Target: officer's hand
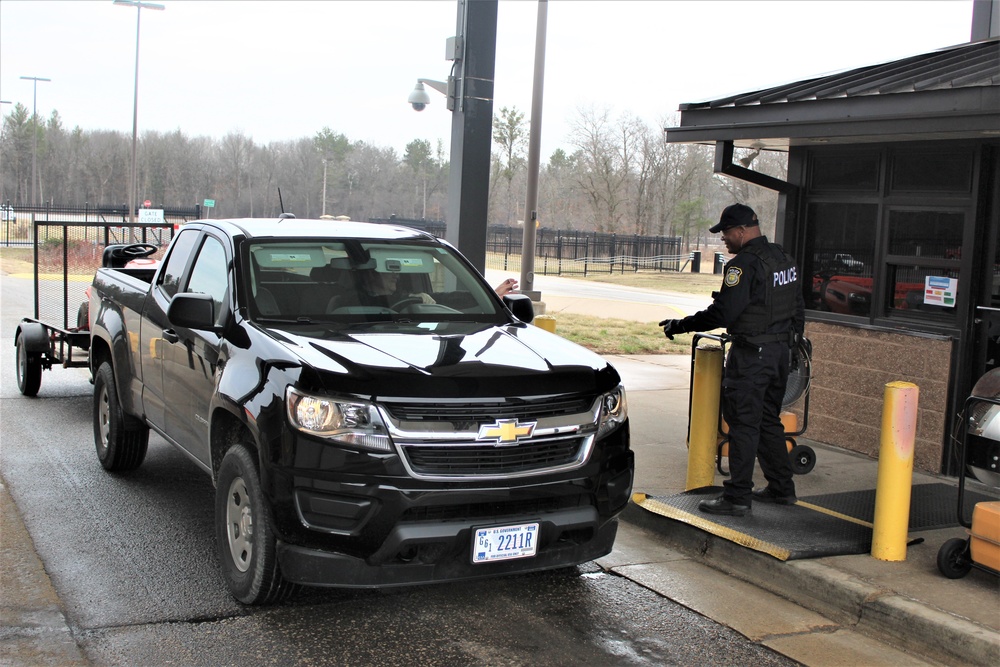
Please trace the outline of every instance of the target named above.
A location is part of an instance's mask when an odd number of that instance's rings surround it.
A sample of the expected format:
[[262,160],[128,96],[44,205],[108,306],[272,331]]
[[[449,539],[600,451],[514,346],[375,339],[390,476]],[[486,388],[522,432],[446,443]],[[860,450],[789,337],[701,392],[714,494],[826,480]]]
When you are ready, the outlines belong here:
[[685,332],[681,325],[681,321],[676,319],[667,319],[658,323],[663,329],[664,335],[672,341],[675,334],[685,333]]

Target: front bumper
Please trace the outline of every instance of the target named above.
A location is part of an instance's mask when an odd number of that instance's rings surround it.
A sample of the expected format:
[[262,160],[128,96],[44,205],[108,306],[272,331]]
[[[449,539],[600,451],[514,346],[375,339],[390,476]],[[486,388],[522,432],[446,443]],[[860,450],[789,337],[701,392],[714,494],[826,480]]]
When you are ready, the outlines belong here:
[[[337,460],[310,467],[310,474],[303,468],[271,468],[272,507],[279,537],[278,556],[282,574],[289,581],[308,585],[339,587],[376,587],[450,581],[573,566],[608,554],[614,545],[618,516],[631,498],[635,456],[630,449],[628,423],[600,442],[589,461],[580,469],[535,477],[503,480],[439,481],[413,479],[405,474],[395,457],[385,457],[366,466],[355,466],[349,476]],[[472,563],[473,536],[476,528],[540,523],[536,556],[486,563]],[[329,447],[325,452],[331,455],[339,451]]]
[[471,520],[399,525],[394,528],[380,550],[369,559],[282,543],[278,544],[278,559],[284,579],[305,585],[356,588],[386,587],[461,580],[530,572],[575,565],[606,555],[612,549],[617,529],[617,518],[602,522],[595,507],[584,507],[559,511],[540,517],[515,517],[509,521],[515,524],[537,519],[540,524],[540,547],[535,557],[488,563],[473,564],[471,558],[474,529],[484,524]]

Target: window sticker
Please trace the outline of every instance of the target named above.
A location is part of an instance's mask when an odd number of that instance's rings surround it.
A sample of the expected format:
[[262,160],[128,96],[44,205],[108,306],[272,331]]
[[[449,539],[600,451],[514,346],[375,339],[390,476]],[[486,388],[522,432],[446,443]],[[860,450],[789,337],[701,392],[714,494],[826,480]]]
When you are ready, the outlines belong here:
[[924,304],[955,308],[957,288],[957,279],[948,277],[929,276],[925,277],[924,300]]

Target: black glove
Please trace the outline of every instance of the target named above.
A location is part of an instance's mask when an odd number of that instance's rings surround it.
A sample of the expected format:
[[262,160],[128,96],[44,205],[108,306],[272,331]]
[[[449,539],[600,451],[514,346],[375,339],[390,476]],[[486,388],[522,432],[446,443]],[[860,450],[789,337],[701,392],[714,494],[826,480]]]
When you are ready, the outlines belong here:
[[658,323],[663,329],[664,334],[668,339],[673,340],[674,335],[677,334],[686,333],[681,324],[681,320],[675,319],[666,319]]

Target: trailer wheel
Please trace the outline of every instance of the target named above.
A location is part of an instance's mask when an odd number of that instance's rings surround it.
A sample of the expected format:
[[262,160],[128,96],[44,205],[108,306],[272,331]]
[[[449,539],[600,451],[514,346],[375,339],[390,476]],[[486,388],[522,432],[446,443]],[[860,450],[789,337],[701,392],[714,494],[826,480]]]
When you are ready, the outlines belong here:
[[793,473],[801,475],[806,474],[813,470],[816,462],[816,456],[814,451],[811,447],[804,445],[796,445],[789,451]]
[[37,352],[29,352],[26,348],[25,336],[23,334],[18,336],[16,343],[16,361],[15,365],[18,389],[23,395],[31,397],[36,396],[40,387],[42,370],[41,354]]
[[128,426],[118,398],[113,370],[110,363],[105,362],[100,365],[94,379],[94,392],[93,419],[95,443],[98,458],[102,466],[109,471],[125,471],[137,468],[144,459],[148,448],[149,429],[145,426]]
[[226,453],[220,466],[216,487],[215,515],[218,556],[224,578],[231,593],[239,601],[247,605],[266,604],[280,600],[292,594],[298,587],[285,581],[281,574],[277,558],[276,541],[272,517],[261,487],[255,454],[245,445],[234,445]]
[[968,541],[961,538],[953,538],[946,541],[938,552],[937,561],[938,568],[943,575],[950,579],[958,579],[963,577],[971,570],[972,564],[968,554]]

